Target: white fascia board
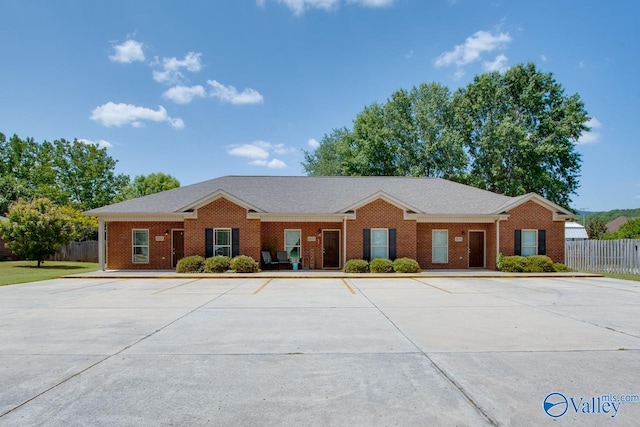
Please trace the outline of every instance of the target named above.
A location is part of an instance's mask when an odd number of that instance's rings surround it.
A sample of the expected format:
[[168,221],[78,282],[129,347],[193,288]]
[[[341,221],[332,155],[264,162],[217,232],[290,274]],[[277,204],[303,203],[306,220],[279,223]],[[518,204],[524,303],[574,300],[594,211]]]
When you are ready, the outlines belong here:
[[252,212],[247,214],[247,219],[258,219],[262,222],[342,222],[344,218],[351,219],[355,219],[355,214],[288,214],[284,213],[280,214],[272,213],[256,213]]
[[143,213],[129,213],[115,214],[115,213],[100,215],[96,216],[99,220],[107,222],[181,222],[187,219],[194,218],[197,216],[193,213],[189,212],[190,213],[178,213],[180,214],[172,213],[159,214]]
[[504,220],[509,218],[509,215],[466,215],[462,214],[440,215],[410,214],[406,214],[404,219],[414,219],[419,223],[493,223],[498,220]]

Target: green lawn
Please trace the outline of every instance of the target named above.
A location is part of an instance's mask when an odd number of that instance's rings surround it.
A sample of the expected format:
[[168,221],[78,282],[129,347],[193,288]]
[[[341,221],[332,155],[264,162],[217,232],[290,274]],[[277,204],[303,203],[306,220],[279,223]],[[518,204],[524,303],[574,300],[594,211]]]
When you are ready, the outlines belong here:
[[38,269],[36,261],[8,261],[6,262],[0,262],[0,286],[5,285],[45,280],[56,278],[66,275],[87,272],[98,271],[98,263],[73,262],[59,261],[44,261]]
[[601,273],[606,277],[628,280],[639,281],[640,281],[640,275],[634,274],[629,274],[609,273]]

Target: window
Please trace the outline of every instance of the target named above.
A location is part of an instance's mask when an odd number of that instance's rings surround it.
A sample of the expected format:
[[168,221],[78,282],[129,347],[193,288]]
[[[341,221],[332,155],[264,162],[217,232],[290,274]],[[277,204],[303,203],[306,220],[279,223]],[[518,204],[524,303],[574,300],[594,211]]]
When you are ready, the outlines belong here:
[[149,263],[149,230],[134,229],[132,232],[132,262],[135,264],[144,264]]
[[289,259],[293,262],[299,262],[301,255],[301,230],[285,230],[285,250]]
[[448,263],[448,230],[432,230],[432,263]]
[[537,234],[537,230],[522,230],[521,235],[521,255],[524,256],[537,255],[538,253],[537,243],[538,239]]
[[388,229],[371,229],[371,259],[380,258],[388,259],[389,257],[388,233]]
[[516,229],[514,237],[514,254],[523,256],[540,255],[546,255],[546,229],[532,229],[524,230]]
[[232,253],[231,248],[232,242],[231,229],[226,228],[224,229],[214,229],[214,255],[218,256],[218,255],[230,257]]

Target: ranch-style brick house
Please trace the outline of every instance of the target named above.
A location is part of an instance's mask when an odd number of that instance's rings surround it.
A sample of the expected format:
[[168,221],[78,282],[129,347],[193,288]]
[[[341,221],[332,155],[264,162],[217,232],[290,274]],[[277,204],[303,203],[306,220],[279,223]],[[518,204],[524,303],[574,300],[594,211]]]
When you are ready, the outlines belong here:
[[99,223],[99,263],[101,269],[173,269],[180,258],[190,255],[212,256],[219,253],[231,256],[242,254],[264,261],[262,251],[286,251],[290,258],[298,258],[304,269],[341,269],[347,260],[357,258],[367,259],[408,257],[417,260],[422,269],[458,269],[477,268],[496,269],[496,254],[513,255],[547,254],[555,262],[564,262],[565,221],[574,217],[573,213],[534,193],[510,197],[438,178],[378,177],[320,177],[226,176],[207,181],[87,211],[87,215],[97,216]]

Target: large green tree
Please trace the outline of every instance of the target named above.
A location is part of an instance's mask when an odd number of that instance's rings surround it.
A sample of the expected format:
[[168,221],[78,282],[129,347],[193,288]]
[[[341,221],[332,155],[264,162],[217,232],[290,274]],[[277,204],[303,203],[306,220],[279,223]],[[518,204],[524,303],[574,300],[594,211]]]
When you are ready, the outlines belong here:
[[314,152],[305,152],[304,170],[310,175],[387,175],[444,177],[496,192],[513,196],[534,191],[566,208],[579,185],[581,159],[574,146],[582,132],[589,130],[585,123],[590,119],[578,94],[568,96],[552,74],[539,71],[534,64],[520,64],[503,73],[496,72],[479,75],[469,85],[458,90],[452,95],[448,88],[436,83],[422,84],[409,90],[397,89],[384,104],[375,103],[365,108],[354,120],[352,129],[339,129],[324,137]]
[[569,96],[565,95],[564,90],[551,73],[540,72],[533,63],[517,65],[504,73],[494,72],[477,76],[472,83],[456,92],[453,102],[457,129],[468,151],[470,164],[466,181],[472,185],[492,191],[512,196],[530,192],[536,192],[558,204],[567,207],[579,185],[581,159],[574,146],[582,133],[590,129],[585,125],[589,118],[580,97],[576,94]]
[[42,261],[53,254],[62,246],[72,241],[76,235],[76,231],[74,227],[74,219],[62,208],[57,206],[47,199],[39,198],[30,202],[21,200],[12,204],[7,216],[8,220],[0,223],[0,234],[5,241],[6,247],[22,259],[37,261],[38,268]]
[[6,212],[10,203],[21,198],[30,199],[40,197],[47,197],[59,206],[70,205],[82,210],[96,208],[113,202],[129,182],[129,176],[114,173],[117,161],[108,155],[106,149],[93,144],[86,144],[77,140],[72,142],[62,139],[51,142],[36,143],[32,138],[22,139],[15,134],[8,140],[0,133],[0,213]]
[[158,173],[152,173],[148,175],[140,175],[135,177],[134,180],[127,185],[124,190],[123,197],[125,199],[130,199],[144,196],[172,189],[180,187],[180,182],[174,177],[164,173],[160,172]]
[[454,177],[460,174],[466,165],[466,157],[460,140],[451,127],[453,116],[450,91],[445,87],[435,83],[417,86],[408,91],[402,89],[395,91],[384,104],[375,103],[365,107],[354,120],[352,129],[342,128],[333,131],[322,139],[319,146],[312,152],[306,152],[303,167],[309,175],[340,175],[409,176]]

